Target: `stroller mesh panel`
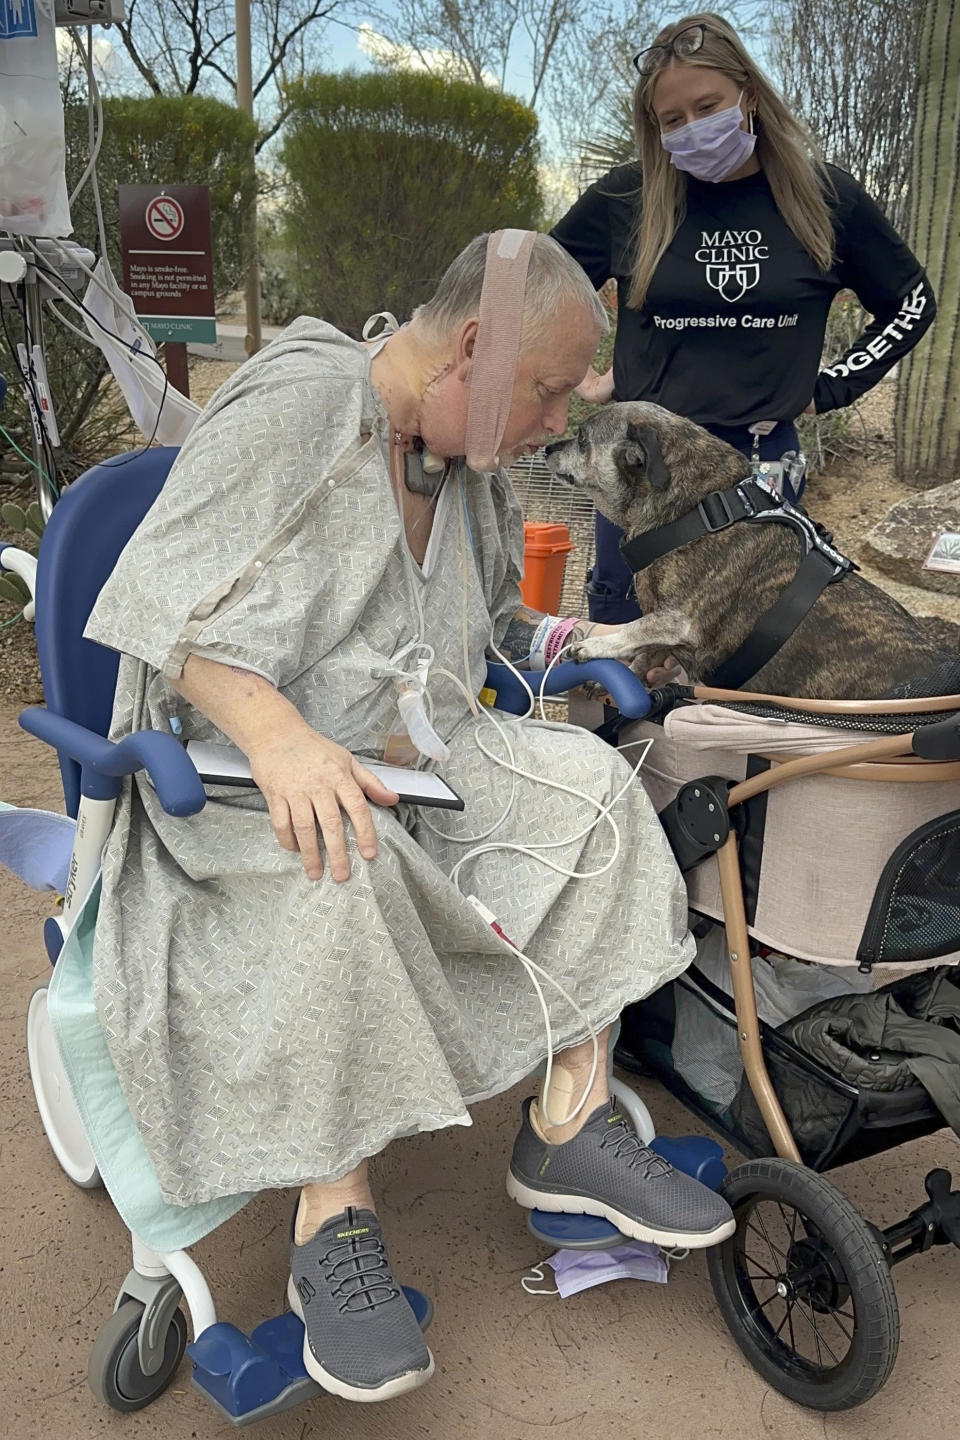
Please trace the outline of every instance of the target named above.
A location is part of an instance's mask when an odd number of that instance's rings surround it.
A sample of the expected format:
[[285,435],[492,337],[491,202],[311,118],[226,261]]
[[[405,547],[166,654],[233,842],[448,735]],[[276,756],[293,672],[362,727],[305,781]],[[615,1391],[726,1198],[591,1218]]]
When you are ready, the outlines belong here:
[[803,711],[781,706],[735,702],[710,702],[720,704],[726,708],[761,718],[795,721],[802,724],[820,726],[825,728],[877,734],[906,734],[924,726],[945,720],[952,716],[960,715],[960,711],[939,711],[914,713],[858,714],[826,714]]
[[879,879],[857,958],[868,963],[913,962],[937,958],[960,949],[960,811],[956,810],[916,828],[893,852]]
[[[936,723],[960,712],[954,711],[923,712],[915,714],[893,713],[869,715],[834,715],[818,714],[788,707],[744,702],[715,702],[733,710],[764,718],[788,719],[834,729],[889,734],[908,733],[923,726]],[[947,659],[925,675],[914,677],[891,689],[878,699],[902,700],[923,699],[960,694],[960,655]]]

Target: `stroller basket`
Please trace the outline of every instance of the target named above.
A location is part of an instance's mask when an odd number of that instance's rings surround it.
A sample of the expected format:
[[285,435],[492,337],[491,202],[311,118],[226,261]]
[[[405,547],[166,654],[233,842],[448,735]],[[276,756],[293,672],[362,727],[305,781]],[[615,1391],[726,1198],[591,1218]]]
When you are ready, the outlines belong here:
[[[693,966],[685,974],[624,1012],[617,1058],[628,1068],[637,1061],[652,1071],[678,1099],[748,1157],[755,1158],[775,1153],[746,1078],[739,1046],[733,1000]],[[760,1029],[767,1068],[804,1163],[818,1172],[860,1159],[941,1129],[945,1122],[923,1088],[916,1083],[895,1091],[871,1091],[846,1082],[804,1054],[771,1027],[761,1022]]]

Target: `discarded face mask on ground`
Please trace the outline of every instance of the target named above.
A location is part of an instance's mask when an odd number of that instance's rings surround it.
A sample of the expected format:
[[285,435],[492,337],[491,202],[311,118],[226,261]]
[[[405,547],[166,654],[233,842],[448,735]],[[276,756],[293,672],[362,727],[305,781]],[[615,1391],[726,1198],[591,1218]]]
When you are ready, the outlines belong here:
[[[584,1290],[617,1279],[635,1279],[667,1283],[670,1258],[680,1258],[686,1252],[663,1252],[654,1243],[627,1240],[623,1244],[604,1250],[563,1249],[534,1267],[521,1280],[522,1287],[530,1294],[558,1294],[564,1299]],[[544,1264],[553,1268],[557,1288],[544,1288]]]

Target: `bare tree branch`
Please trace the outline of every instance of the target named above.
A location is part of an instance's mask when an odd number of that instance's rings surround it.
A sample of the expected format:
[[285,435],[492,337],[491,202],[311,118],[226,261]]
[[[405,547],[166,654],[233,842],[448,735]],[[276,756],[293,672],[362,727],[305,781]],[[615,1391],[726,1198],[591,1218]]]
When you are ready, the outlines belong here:
[[803,0],[779,0],[775,56],[779,80],[789,105],[807,121],[827,159],[852,172],[879,202],[897,228],[905,226],[908,209],[913,126],[903,120],[915,113],[917,100],[917,43],[924,7],[913,0],[860,0],[853,14],[845,0],[820,0],[815,7]]
[[[236,93],[234,0],[127,0],[127,17],[117,28],[124,51],[138,74],[153,94]],[[263,131],[257,149],[276,133],[285,113],[282,89],[291,72],[301,73],[324,33],[324,21],[345,5],[345,0],[252,0],[251,17],[254,76],[253,91]]]

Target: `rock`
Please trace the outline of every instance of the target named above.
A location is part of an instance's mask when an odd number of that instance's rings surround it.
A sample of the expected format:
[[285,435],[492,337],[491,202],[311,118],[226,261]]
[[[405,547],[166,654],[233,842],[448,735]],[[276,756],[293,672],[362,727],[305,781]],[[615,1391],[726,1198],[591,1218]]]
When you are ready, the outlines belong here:
[[897,502],[862,542],[865,556],[886,575],[909,585],[960,597],[960,574],[923,570],[923,565],[937,536],[944,530],[960,531],[960,479]]

